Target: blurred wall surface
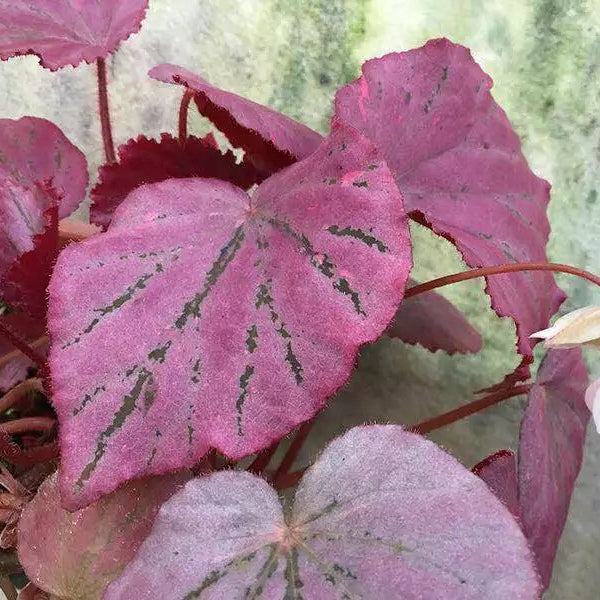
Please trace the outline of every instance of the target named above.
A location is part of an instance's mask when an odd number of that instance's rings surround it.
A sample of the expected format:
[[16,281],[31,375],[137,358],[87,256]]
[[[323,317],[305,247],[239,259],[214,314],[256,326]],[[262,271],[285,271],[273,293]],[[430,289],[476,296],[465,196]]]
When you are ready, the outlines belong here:
[[[600,272],[597,245],[600,234],[600,0],[218,0],[152,0],[142,30],[123,44],[109,62],[110,93],[115,138],[119,144],[141,133],[151,136],[174,130],[181,90],[149,79],[145,74],[155,64],[172,61],[199,73],[211,82],[271,106],[325,133],[336,88],[355,78],[364,59],[422,45],[428,38],[444,36],[467,46],[496,83],[493,92],[522,138],[524,151],[535,171],[554,184],[550,212],[553,231],[549,249],[551,259]],[[485,349],[476,356],[450,357],[386,339],[362,351],[357,372],[319,419],[304,458],[311,458],[324,441],[346,427],[368,420],[395,421],[409,424],[470,400],[472,391],[494,383],[516,365],[514,326],[491,313],[482,282],[469,282],[443,291],[465,312],[484,335]],[[39,67],[36,57],[21,57],[0,64],[0,117],[37,116],[53,119],[88,156],[92,181],[103,156],[97,115],[94,67],[85,65],[52,73]],[[600,585],[600,438],[591,426],[583,470],[578,482],[547,598],[559,600],[597,598]],[[524,399],[514,399],[431,436],[469,466],[500,447],[515,447]],[[415,278],[421,280],[464,268],[455,249],[415,226]],[[559,278],[570,297],[562,311],[600,301],[600,295],[591,286],[573,278]],[[208,125],[195,114],[190,125],[194,133],[208,132]],[[592,375],[600,375],[600,365],[591,358]]]

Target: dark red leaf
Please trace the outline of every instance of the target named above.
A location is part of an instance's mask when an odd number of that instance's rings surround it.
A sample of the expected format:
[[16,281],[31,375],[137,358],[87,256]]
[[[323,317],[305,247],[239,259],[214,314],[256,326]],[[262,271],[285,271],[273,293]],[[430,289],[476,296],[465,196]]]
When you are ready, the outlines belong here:
[[[441,295],[434,292],[426,292],[404,300],[386,331],[387,335],[393,338],[397,338],[409,344],[419,344],[433,352],[441,349],[450,354],[459,353],[475,353],[482,349],[482,338],[478,331],[468,322],[466,318],[454,305]],[[415,286],[415,282],[411,280],[410,285]]]
[[139,29],[148,4],[147,0],[41,0],[0,0],[0,58],[5,59],[24,54],[37,54],[43,67],[55,70],[68,65],[76,66],[83,61],[90,63],[109,54],[124,40]]
[[192,136],[188,137],[183,147],[171,134],[163,133],[159,141],[140,136],[136,139],[130,140],[119,148],[119,163],[103,165],[100,169],[98,182],[91,192],[92,204],[90,212],[91,221],[107,228],[115,209],[131,191],[145,183],[152,183],[171,178],[198,177],[212,177],[228,181],[239,187],[246,189],[258,181],[259,175],[253,167],[245,162],[237,164],[235,155],[229,150],[224,155],[218,148],[212,134],[202,139]]
[[529,395],[529,404],[521,424],[518,465],[520,514],[523,529],[536,556],[538,569],[545,587],[549,584],[558,543],[565,523],[575,482],[581,466],[586,429],[591,414],[583,399],[589,378],[579,348],[563,350],[549,350],[542,364],[536,382]]
[[473,467],[472,471],[481,478],[496,495],[507,507],[515,517],[519,517],[517,468],[515,454],[510,450],[501,450],[486,458]]
[[[374,141],[388,163],[405,198],[407,209],[413,218],[454,243],[469,266],[476,267],[513,262],[546,261],[545,248],[549,232],[546,210],[550,186],[531,172],[521,152],[519,140],[502,109],[495,103],[490,93],[491,80],[474,61],[467,49],[440,38],[418,49],[389,55],[364,63],[362,77],[337,92],[335,107],[336,117],[356,127]],[[527,378],[534,343],[528,335],[544,328],[564,298],[549,272],[529,272],[489,277],[486,290],[491,296],[492,306],[498,315],[511,317],[516,323],[519,352],[524,360],[514,380]]]
[[232,93],[214,87],[200,77],[183,68],[169,64],[162,64],[153,68],[148,75],[162,82],[180,84],[192,89],[199,112],[210,120],[219,130],[223,132],[234,147],[244,149],[248,160],[266,177],[280,169],[306,157],[316,149],[322,139],[319,134],[302,124],[278,112]]

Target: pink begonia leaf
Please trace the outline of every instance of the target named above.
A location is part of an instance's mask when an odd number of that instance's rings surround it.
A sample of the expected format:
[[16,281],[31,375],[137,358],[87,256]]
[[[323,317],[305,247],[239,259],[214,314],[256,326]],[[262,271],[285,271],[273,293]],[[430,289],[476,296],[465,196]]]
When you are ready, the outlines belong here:
[[[406,209],[413,218],[454,243],[469,266],[476,267],[515,262],[547,262],[545,248],[550,230],[546,212],[550,185],[533,174],[521,152],[519,140],[502,109],[496,104],[490,92],[492,81],[474,61],[468,49],[443,39],[430,41],[421,48],[368,61],[362,67],[362,77],[338,91],[335,103],[335,117],[355,127],[372,139],[388,163],[405,198]],[[510,316],[515,322],[522,363],[515,374],[507,378],[506,384],[528,377],[534,341],[529,339],[529,334],[544,328],[565,297],[549,272],[526,272],[489,277],[486,290],[491,297],[492,306],[499,316]]]
[[[434,292],[426,292],[404,300],[386,331],[387,335],[393,338],[397,338],[409,344],[418,344],[433,352],[441,349],[450,354],[459,353],[475,353],[482,349],[482,338],[478,331],[468,322],[466,318],[454,305],[441,295]],[[417,285],[412,280],[410,286]]]
[[518,491],[517,465],[514,453],[510,450],[500,450],[481,461],[473,467],[472,471],[484,481],[495,495],[503,502],[515,517],[519,517]]
[[57,473],[50,476],[40,487],[35,497],[24,509],[18,525],[18,549],[19,559],[28,577],[35,585],[63,600],[100,599],[105,588],[131,560],[142,542],[150,532],[159,507],[188,480],[191,474],[187,471],[132,481],[88,507],[72,513],[61,508]]
[[[84,198],[88,179],[86,159],[82,152],[71,143],[57,126],[47,120],[33,117],[24,117],[17,120],[0,119],[0,187],[4,188],[4,181],[9,180],[15,185],[28,189],[34,188],[34,184],[46,181],[50,183],[62,199],[59,208],[60,219],[69,216],[79,205]],[[35,232],[40,230],[39,224],[43,211],[49,204],[45,204],[36,208],[28,205],[22,207]],[[4,227],[8,220],[4,217],[0,222],[0,237],[7,237]],[[1,206],[7,201],[3,200]]]
[[148,0],[50,0],[0,0],[0,58],[4,60],[18,55],[33,54],[39,56],[41,65],[54,71],[67,65],[77,66],[83,61],[90,63],[99,58],[103,58],[116,49],[120,42],[139,30],[148,4]]
[[162,64],[155,67],[149,72],[149,76],[163,82],[180,84],[189,88],[195,92],[194,98],[200,113],[207,118],[223,133],[234,147],[243,149],[246,153],[246,157],[265,177],[280,169],[308,156],[317,148],[322,140],[321,135],[302,124],[272,109],[213,86],[197,75],[181,67],[170,64]]
[[212,446],[235,460],[260,450],[315,414],[350,375],[358,348],[381,335],[400,303],[411,264],[411,247],[401,197],[391,175],[370,142],[353,129],[338,125],[313,155],[264,181],[250,198],[242,189],[216,179],[173,179],[137,188],[117,209],[107,232],[66,248],[59,257],[50,286],[49,326],[52,342],[49,361],[53,380],[53,400],[60,422],[63,497],[68,508],[84,506],[126,479],[192,464]]
[[[39,319],[35,319],[24,314],[15,312],[3,315],[0,315],[0,321],[21,338],[31,344],[42,338],[45,334],[45,320]],[[0,394],[4,394],[8,390],[27,378],[29,370],[35,366],[34,363],[22,354],[18,354],[15,358],[0,366]],[[0,359],[15,350],[11,343],[0,335]],[[38,352],[45,353],[46,345],[35,345]]]
[[225,180],[245,189],[250,187],[259,180],[259,173],[250,165],[244,162],[237,164],[235,155],[229,150],[224,154],[215,146],[214,138],[210,135],[203,139],[189,136],[183,146],[171,134],[163,133],[159,141],[141,136],[135,139],[130,140],[119,148],[119,162],[102,166],[99,171],[99,180],[91,192],[92,203],[90,211],[91,221],[106,228],[115,209],[132,190],[145,183],[154,183],[170,178],[197,177],[211,177]]
[[286,520],[277,493],[262,479],[245,472],[222,472],[192,480],[160,509],[152,531],[124,572],[107,589],[105,600],[125,599],[134,589],[139,596],[152,593],[164,598],[250,598],[289,599],[385,598],[458,600],[537,599],[539,584],[525,538],[513,518],[482,481],[431,442],[396,425],[358,426],[332,442],[300,481],[291,513]]
[[549,583],[558,543],[565,523],[575,482],[581,466],[586,429],[590,416],[584,397],[588,381],[587,371],[581,355],[581,349],[549,350],[539,370],[536,383],[530,391],[528,405],[521,424],[518,459],[520,517],[523,529],[536,557],[538,568],[545,588]]

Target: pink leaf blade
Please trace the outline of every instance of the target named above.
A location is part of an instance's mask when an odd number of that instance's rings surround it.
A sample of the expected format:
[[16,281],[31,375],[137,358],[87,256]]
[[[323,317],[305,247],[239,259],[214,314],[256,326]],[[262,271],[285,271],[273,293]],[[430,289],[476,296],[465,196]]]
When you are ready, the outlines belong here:
[[[298,488],[291,513],[286,523],[275,491],[265,481],[248,473],[224,472],[193,480],[160,509],[152,534],[146,539],[133,561],[107,589],[106,600],[125,597],[130,590],[183,597],[239,598],[243,597],[292,598],[395,598],[402,589],[402,598],[413,600],[426,597],[452,600],[505,599],[532,600],[538,597],[539,585],[526,540],[512,516],[485,484],[434,444],[396,425],[357,427],[331,443],[304,476]],[[153,567],[162,564],[160,573]]]
[[[362,78],[337,91],[335,117],[356,127],[374,141],[388,163],[406,200],[406,209],[412,217],[455,244],[469,266],[476,267],[513,262],[546,261],[545,248],[549,231],[546,209],[549,197],[549,185],[531,172],[521,152],[519,141],[504,113],[490,95],[491,80],[474,61],[466,48],[441,39],[431,41],[419,49],[387,55],[364,63]],[[528,336],[546,325],[564,298],[549,272],[538,272],[493,276],[488,279],[486,289],[497,315],[511,317],[516,324],[518,352],[523,356],[522,364],[506,383],[527,378],[534,342]]]
[[507,507],[516,518],[519,518],[518,487],[517,465],[515,454],[510,450],[500,450],[481,461],[473,467],[472,471],[486,483],[491,490]]
[[237,164],[235,155],[230,151],[223,153],[216,147],[212,136],[202,139],[190,135],[183,146],[171,134],[163,133],[159,141],[140,136],[127,142],[118,149],[119,159],[118,163],[104,165],[100,169],[98,182],[91,191],[92,205],[90,211],[90,220],[95,223],[107,228],[114,211],[131,191],[145,183],[153,183],[176,177],[205,177],[222,179],[246,189],[258,181],[259,175],[252,166],[244,162]]
[[588,378],[580,349],[550,350],[541,365],[537,380],[529,395],[529,404],[521,423],[518,466],[520,515],[523,530],[536,556],[537,564],[545,589],[549,583],[557,547],[566,519],[575,482],[581,466],[586,430],[590,415],[584,399]]
[[183,68],[169,64],[162,64],[153,68],[149,73],[150,77],[166,83],[174,83],[186,86],[195,92],[195,99],[199,112],[210,120],[218,129],[224,133],[233,146],[245,150],[247,158],[265,177],[296,161],[307,157],[318,147],[322,140],[320,135],[304,125],[272,109],[213,86],[197,75]]
[[107,56],[116,49],[120,42],[139,30],[148,5],[148,0],[110,0],[74,2],[67,0],[0,0],[0,58],[4,60],[20,55],[33,54],[39,56],[41,65],[53,71],[69,65],[76,66],[83,61],[90,63]]
[[[386,331],[387,335],[413,345],[418,344],[433,352],[441,349],[451,355],[455,353],[476,353],[481,350],[483,342],[481,335],[468,321],[466,317],[450,302],[441,295],[434,292],[427,292],[404,300]],[[411,286],[416,285],[414,281]]]
[[[193,464],[212,446],[234,459],[259,451],[320,410],[327,398],[344,384],[352,369],[359,346],[377,338],[389,323],[401,299],[411,265],[411,249],[402,200],[389,171],[370,143],[352,129],[338,126],[314,154],[263,182],[251,197],[230,183],[212,179],[174,179],[137,188],[117,210],[108,231],[62,251],[50,287],[51,372],[63,454],[62,489],[66,507],[83,506],[125,479]],[[71,377],[74,368],[81,376]]]
[[19,559],[28,577],[35,585],[59,598],[71,599],[82,598],[100,598],[104,589],[130,561],[145,538],[150,532],[155,517],[161,505],[190,478],[189,472],[184,471],[163,476],[129,482],[117,490],[89,507],[73,513],[68,512],[61,507],[57,473],[50,476],[40,487],[35,497],[25,508],[19,521],[18,540]]

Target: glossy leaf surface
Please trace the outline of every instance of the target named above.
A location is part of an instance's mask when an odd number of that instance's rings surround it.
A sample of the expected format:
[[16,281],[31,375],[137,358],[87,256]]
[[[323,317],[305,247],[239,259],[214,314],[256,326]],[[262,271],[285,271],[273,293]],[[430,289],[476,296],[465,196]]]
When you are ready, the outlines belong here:
[[468,599],[537,599],[538,584],[527,544],[516,522],[483,482],[432,443],[395,425],[357,427],[331,443],[300,483],[289,519],[285,519],[277,494],[264,480],[243,472],[223,472],[192,481],[161,508],[152,532],[121,576],[107,588],[106,600],[118,600],[133,592],[176,598],[304,598],[335,599],[339,598]]
[[369,142],[353,130],[338,126],[313,155],[266,180],[250,197],[238,187],[215,179],[173,179],[136,189],[116,211],[108,232],[66,248],[59,258],[50,287],[51,370],[53,381],[53,401],[59,417],[62,452],[62,492],[67,507],[81,507],[130,477],[191,465],[212,446],[235,459],[264,448],[313,415],[346,380],[352,369],[359,346],[381,335],[400,303],[412,259],[401,197],[388,170]]

